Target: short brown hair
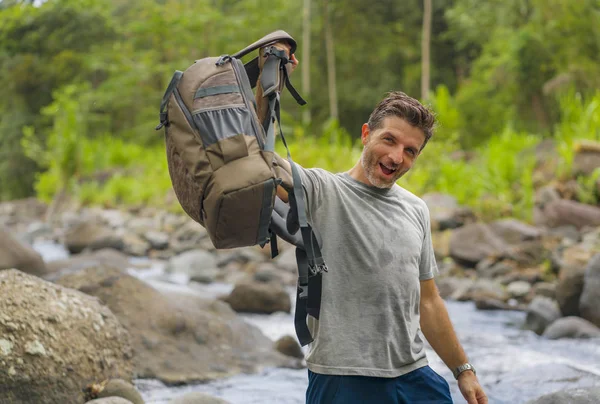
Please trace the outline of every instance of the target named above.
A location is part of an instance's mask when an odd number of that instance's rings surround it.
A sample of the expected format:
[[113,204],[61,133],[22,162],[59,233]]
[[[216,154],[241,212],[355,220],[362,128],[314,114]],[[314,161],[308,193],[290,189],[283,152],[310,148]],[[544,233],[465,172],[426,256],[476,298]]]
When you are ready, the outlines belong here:
[[423,131],[425,135],[425,141],[421,149],[423,149],[433,134],[435,123],[435,115],[430,109],[422,104],[417,100],[399,91],[388,93],[384,99],[378,104],[371,114],[368,121],[368,125],[371,130],[380,128],[385,118],[389,116],[395,116],[404,119],[411,125]]

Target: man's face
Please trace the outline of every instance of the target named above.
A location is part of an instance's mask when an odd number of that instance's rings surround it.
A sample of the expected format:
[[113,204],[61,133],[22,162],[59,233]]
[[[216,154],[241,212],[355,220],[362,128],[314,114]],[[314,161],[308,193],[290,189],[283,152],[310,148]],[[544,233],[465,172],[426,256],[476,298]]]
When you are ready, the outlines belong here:
[[371,131],[367,124],[363,125],[361,138],[364,148],[361,157],[361,162],[365,176],[369,184],[379,188],[389,188],[410,169],[418,156],[421,148],[425,141],[425,135],[423,130],[411,126],[406,120],[392,116],[384,119],[380,128]]

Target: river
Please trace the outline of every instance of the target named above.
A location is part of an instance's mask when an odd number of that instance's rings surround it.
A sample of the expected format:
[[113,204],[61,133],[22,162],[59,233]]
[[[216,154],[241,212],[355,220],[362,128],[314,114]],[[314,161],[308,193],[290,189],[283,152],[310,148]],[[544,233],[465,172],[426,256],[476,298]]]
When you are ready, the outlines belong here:
[[[478,311],[471,302],[446,301],[447,306],[454,326],[461,342],[478,372],[479,379],[488,395],[490,404],[519,404],[548,393],[569,388],[600,385],[600,340],[549,340],[538,336],[532,332],[521,330],[525,313],[513,311]],[[136,385],[147,404],[166,404],[175,397],[191,391],[200,391],[222,398],[233,404],[269,403],[294,404],[304,403],[304,396],[307,385],[307,370],[268,369],[260,374],[250,375],[241,375],[200,385],[173,387],[168,387],[155,380],[136,380]],[[186,278],[176,277],[167,278],[161,263],[155,263],[148,270],[130,270],[131,274],[145,280],[158,289],[173,289],[196,293],[205,297],[223,294],[231,290],[232,285],[214,284],[191,288],[186,283]],[[265,335],[275,340],[284,335],[294,335],[292,314],[276,313],[271,315],[242,315],[245,320],[259,327]],[[452,395],[456,403],[465,403],[451,374],[432,349],[428,347],[427,352],[431,367],[450,381]],[[33,245],[47,260],[63,258],[68,255],[62,246],[49,243],[40,243]]]

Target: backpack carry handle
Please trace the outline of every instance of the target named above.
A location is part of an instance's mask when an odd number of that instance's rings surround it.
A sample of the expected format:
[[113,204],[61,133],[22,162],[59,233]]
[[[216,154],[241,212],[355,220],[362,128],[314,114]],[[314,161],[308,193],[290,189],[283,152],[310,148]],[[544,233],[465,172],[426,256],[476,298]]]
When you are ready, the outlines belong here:
[[282,30],[278,30],[267,35],[252,44],[230,56],[239,59],[253,51],[257,50],[265,46],[281,41],[285,41],[290,44],[291,48],[290,51],[290,55],[296,51],[297,47],[297,43],[289,34]]

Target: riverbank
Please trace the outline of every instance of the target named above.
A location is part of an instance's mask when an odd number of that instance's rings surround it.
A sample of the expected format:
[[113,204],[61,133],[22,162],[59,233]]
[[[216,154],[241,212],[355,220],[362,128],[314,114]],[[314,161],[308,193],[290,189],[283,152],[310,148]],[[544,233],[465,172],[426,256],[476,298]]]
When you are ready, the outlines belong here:
[[[129,337],[134,354],[124,362],[133,369],[128,375],[148,403],[167,403],[189,390],[202,391],[231,402],[302,402],[306,383],[306,370],[300,359],[283,355],[275,349],[275,340],[293,333],[293,291],[296,275],[292,249],[282,244],[282,255],[271,261],[268,249],[250,248],[216,252],[201,227],[184,216],[148,209],[124,210],[85,208],[63,212],[50,222],[43,221],[45,206],[33,200],[0,205],[0,222],[3,226],[4,248],[0,253],[0,262],[6,267],[15,267],[61,287],[94,297],[113,313]],[[431,211],[436,253],[441,272],[437,282],[448,304],[456,329],[493,403],[524,402],[550,392],[600,385],[600,340],[573,338],[600,336],[600,330],[582,315],[595,319],[580,303],[587,300],[594,303],[595,257],[600,251],[600,230],[592,226],[536,227],[510,219],[487,223],[477,222],[468,211],[443,195],[425,196]],[[22,375],[20,361],[30,365],[40,358],[24,354],[6,357],[24,386],[32,375]],[[432,367],[450,381],[453,377],[430,349],[428,353]],[[269,301],[269,305],[248,307],[247,301]],[[92,377],[111,377],[100,369]],[[455,384],[451,383],[456,401],[461,402]],[[1,333],[11,333],[0,325]],[[57,325],[44,323],[44,327],[51,328]]]

